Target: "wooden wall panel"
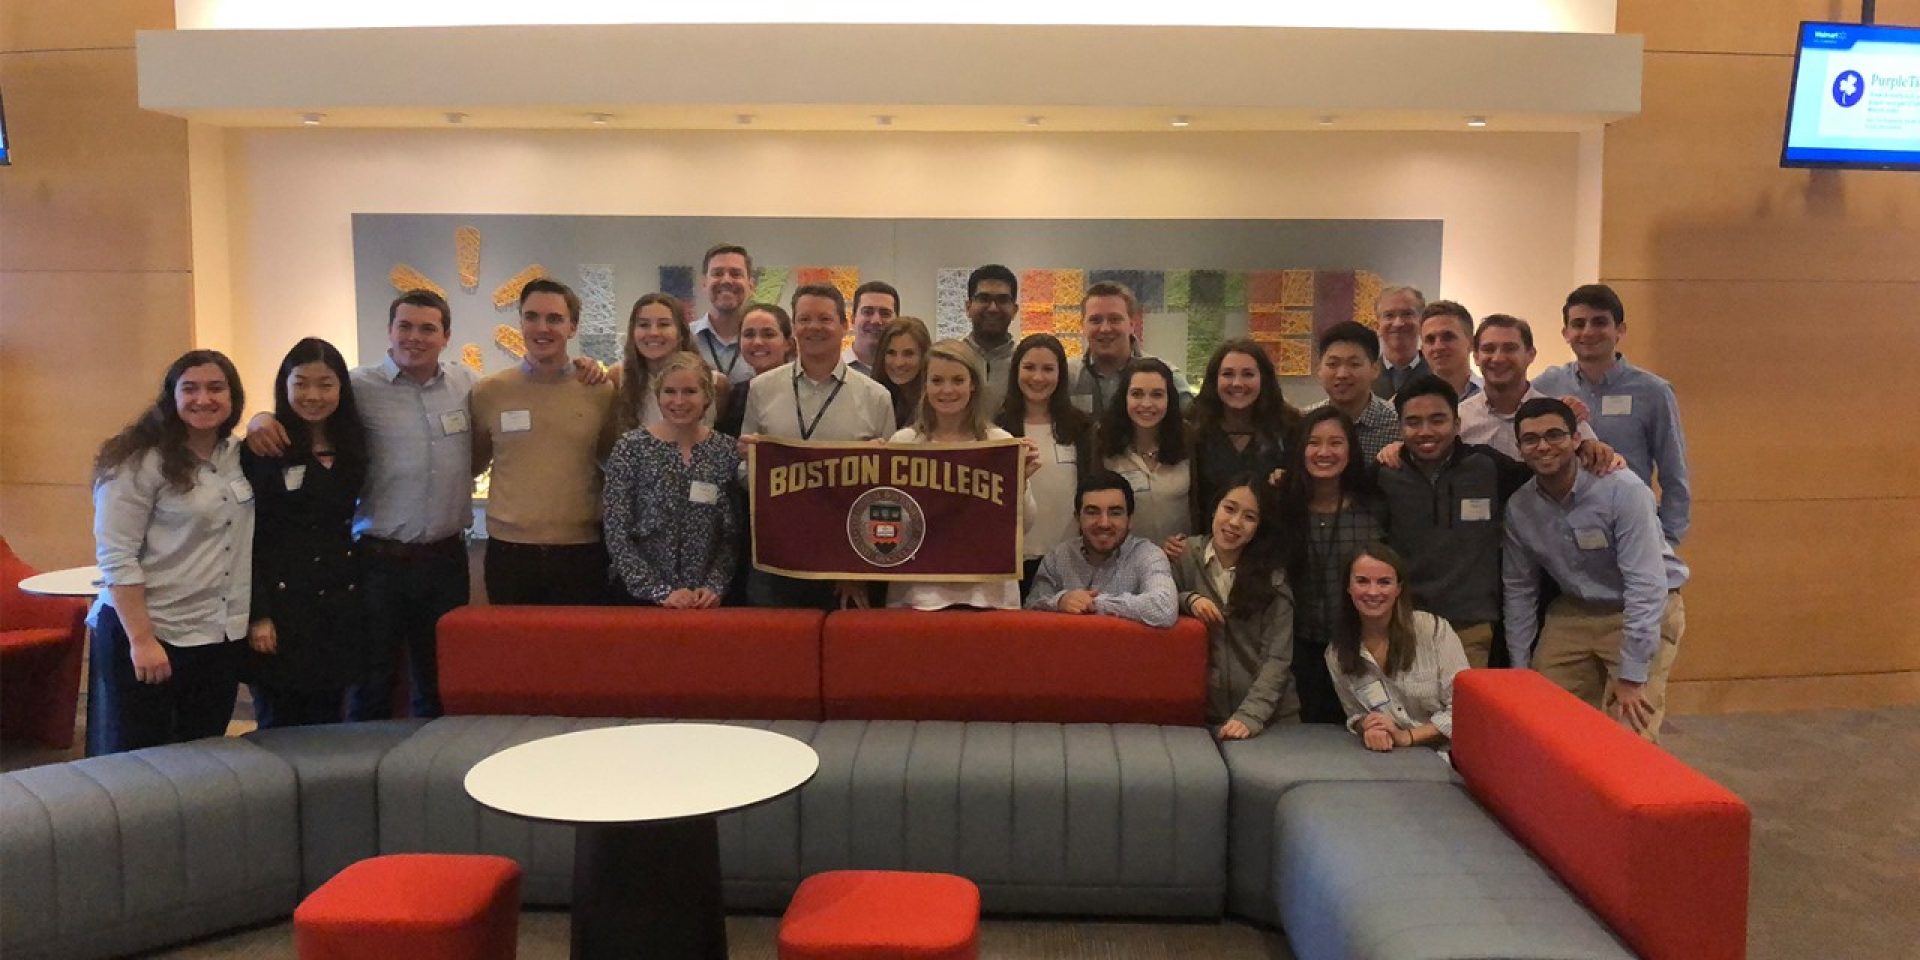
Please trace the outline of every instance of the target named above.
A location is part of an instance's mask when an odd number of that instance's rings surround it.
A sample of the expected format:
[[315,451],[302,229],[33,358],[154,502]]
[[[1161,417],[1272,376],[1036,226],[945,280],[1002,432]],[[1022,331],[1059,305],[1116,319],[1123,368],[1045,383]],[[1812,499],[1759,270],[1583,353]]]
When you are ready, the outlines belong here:
[[1675,385],[1687,433],[1695,500],[1920,497],[1920,400],[1909,398],[1904,416],[1890,408],[1890,386],[1915,382],[1920,366],[1914,350],[1894,348],[1900,343],[1920,344],[1920,283],[1836,283],[1689,281],[1615,281],[1614,286],[1628,306],[1629,323],[1622,348],[1632,360],[1669,378]]
[[191,347],[191,274],[180,273],[105,272],[101,273],[32,272],[7,274],[0,286],[0,314],[9,318],[0,328],[0,404],[7,414],[7,439],[0,451],[0,483],[86,483],[93,453],[101,440],[121,428],[155,398],[165,367]]
[[[1648,52],[1700,52],[1793,55],[1797,23],[1802,20],[1859,21],[1860,0],[1619,0],[1615,30],[1620,33],[1644,34]],[[1920,0],[1879,0],[1877,20],[1883,23],[1920,24]]]
[[188,208],[187,128],[184,120],[139,110],[132,49],[0,55],[0,87],[5,90],[9,143],[14,163],[0,179],[0,270],[190,270],[191,254]]
[[0,9],[0,52],[70,50],[132,47],[136,30],[169,29],[174,25],[174,5],[172,0],[8,0]]
[[45,570],[92,564],[94,560],[92,529],[91,488],[85,484],[25,484],[0,482],[0,534],[4,534],[12,548],[32,566]]
[[1915,625],[1920,623],[1920,589],[1914,589],[1915,571],[1920,571],[1920,498],[1827,501],[1805,500],[1706,503],[1695,506],[1693,531],[1681,551],[1695,575],[1685,590],[1688,624],[1675,679],[1740,679],[1920,670],[1920,642],[1916,642]]
[[[1786,170],[1778,166],[1796,26],[1801,19],[1855,20],[1859,3],[1821,0],[1622,0],[1618,29],[1647,35],[1642,114],[1610,126],[1605,139],[1601,274],[1629,304],[1628,354],[1675,383],[1688,431],[1695,497],[1694,528],[1681,551],[1695,572],[1688,596],[1689,632],[1675,675],[1675,710],[1804,709],[1920,701],[1920,592],[1911,581],[1920,564],[1920,431],[1911,424],[1920,405],[1899,390],[1920,379],[1920,255],[1920,179],[1901,173]],[[1920,0],[1884,0],[1881,21],[1920,23]]]
[[1905,173],[1784,169],[1778,166],[1792,60],[1773,57],[1648,54],[1645,61],[1642,115],[1610,126],[1606,135],[1602,229],[1602,272],[1621,279],[1920,280],[1920,201],[1920,181]]

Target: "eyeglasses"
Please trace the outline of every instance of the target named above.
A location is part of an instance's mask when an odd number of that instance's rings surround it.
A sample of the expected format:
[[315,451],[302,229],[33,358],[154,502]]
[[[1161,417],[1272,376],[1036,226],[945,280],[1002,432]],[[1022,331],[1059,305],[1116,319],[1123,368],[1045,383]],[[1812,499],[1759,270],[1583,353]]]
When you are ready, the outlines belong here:
[[1529,449],[1537,447],[1544,443],[1558,445],[1569,439],[1572,435],[1568,430],[1557,428],[1538,434],[1530,433],[1518,435],[1518,446],[1522,449]]
[[983,292],[977,292],[971,298],[972,302],[985,306],[1008,306],[1012,304],[1015,298],[1012,294],[1004,293],[995,294]]

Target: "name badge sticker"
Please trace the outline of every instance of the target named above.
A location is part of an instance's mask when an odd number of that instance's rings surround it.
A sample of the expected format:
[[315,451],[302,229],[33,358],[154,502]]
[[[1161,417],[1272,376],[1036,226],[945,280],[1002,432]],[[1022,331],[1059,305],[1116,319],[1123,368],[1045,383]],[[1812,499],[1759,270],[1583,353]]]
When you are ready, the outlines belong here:
[[469,429],[468,416],[466,410],[453,410],[440,413],[440,424],[444,436],[451,436],[468,433]]
[[254,492],[248,480],[242,477],[230,481],[229,485],[230,491],[236,502],[245,503],[252,501],[254,497]]
[[530,431],[532,426],[531,413],[529,409],[502,411],[499,417],[499,428],[502,433],[513,433]]
[[1460,502],[1459,519],[1463,522],[1488,521],[1492,520],[1491,498],[1463,498]]
[[1575,531],[1576,544],[1580,549],[1589,550],[1605,549],[1609,545],[1605,531],[1598,528],[1582,528]]
[[302,489],[307,466],[300,464],[286,467],[283,472],[283,482],[286,490],[290,492]]
[[1149,475],[1142,471],[1136,470],[1122,471],[1122,477],[1127,480],[1130,486],[1136,495],[1151,492],[1151,481]]
[[1365,710],[1375,712],[1391,704],[1391,699],[1382,682],[1378,680],[1373,680],[1360,687],[1356,692],[1356,697]]
[[1601,416],[1628,416],[1632,414],[1633,406],[1633,397],[1629,395],[1611,395],[1601,398]]
[[691,481],[690,486],[689,500],[694,503],[711,505],[717,503],[719,492],[718,486],[714,483],[703,481]]
[[1063,464],[1077,464],[1077,450],[1072,444],[1054,444],[1056,455],[1056,463]]

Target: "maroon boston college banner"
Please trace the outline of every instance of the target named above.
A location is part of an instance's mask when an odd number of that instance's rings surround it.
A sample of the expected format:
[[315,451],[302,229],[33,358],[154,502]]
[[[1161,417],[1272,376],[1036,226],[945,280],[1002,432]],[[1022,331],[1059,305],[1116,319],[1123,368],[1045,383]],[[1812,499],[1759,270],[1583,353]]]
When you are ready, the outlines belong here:
[[898,444],[778,441],[763,438],[749,445],[754,565],[764,571],[804,579],[989,581],[1019,578],[1022,571],[1023,454],[1019,440],[948,443]]

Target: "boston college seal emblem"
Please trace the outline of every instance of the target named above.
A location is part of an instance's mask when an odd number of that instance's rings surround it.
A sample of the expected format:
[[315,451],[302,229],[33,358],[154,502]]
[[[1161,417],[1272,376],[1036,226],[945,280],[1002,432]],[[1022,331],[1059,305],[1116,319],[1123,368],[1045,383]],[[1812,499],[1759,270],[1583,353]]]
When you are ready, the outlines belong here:
[[911,495],[895,487],[882,486],[873,488],[855,499],[847,514],[846,527],[851,546],[860,558],[876,567],[893,567],[910,560],[924,542],[926,526],[924,511]]

